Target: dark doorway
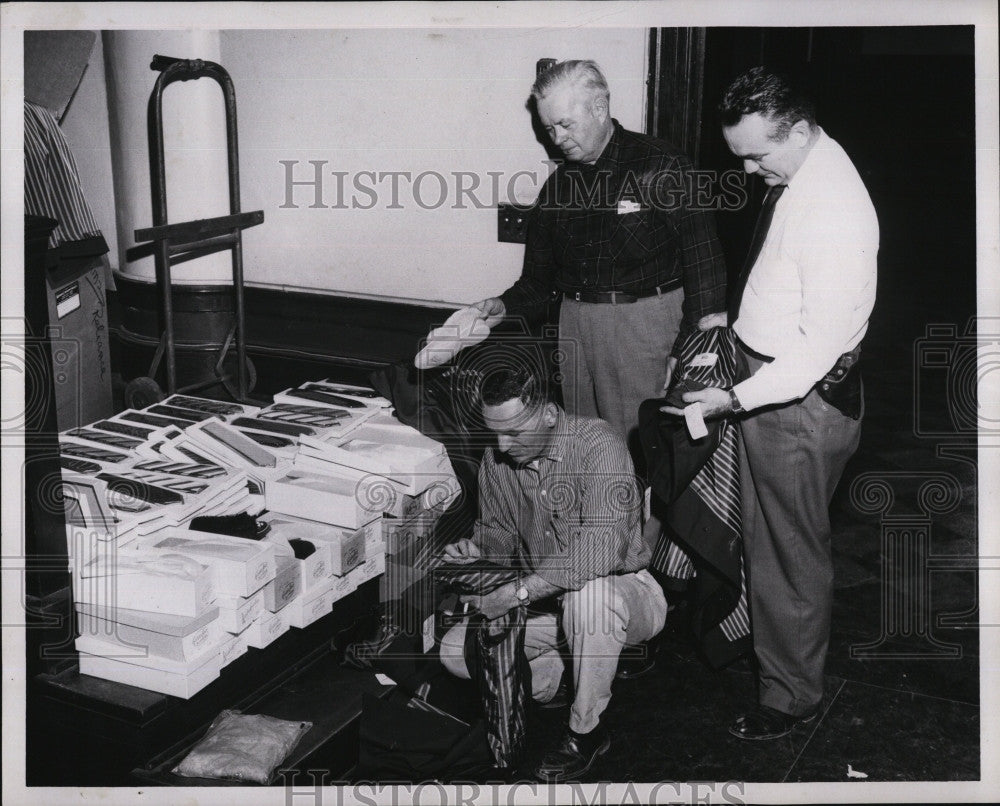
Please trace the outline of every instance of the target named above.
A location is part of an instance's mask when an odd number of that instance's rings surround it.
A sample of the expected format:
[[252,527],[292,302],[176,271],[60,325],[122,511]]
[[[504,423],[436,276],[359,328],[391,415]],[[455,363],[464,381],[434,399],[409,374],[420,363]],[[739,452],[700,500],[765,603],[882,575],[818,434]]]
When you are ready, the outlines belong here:
[[[921,313],[961,322],[975,313],[975,119],[974,30],[972,26],[870,28],[706,28],[702,120],[699,161],[703,168],[722,170],[740,168],[725,147],[715,108],[727,84],[745,69],[761,63],[798,77],[814,93],[820,125],[849,152],[865,181],[877,209],[881,228],[879,305],[889,297],[913,305],[909,335],[922,335],[926,318]],[[759,182],[752,180],[749,209],[719,214],[718,221],[731,272],[740,265],[762,192]]]

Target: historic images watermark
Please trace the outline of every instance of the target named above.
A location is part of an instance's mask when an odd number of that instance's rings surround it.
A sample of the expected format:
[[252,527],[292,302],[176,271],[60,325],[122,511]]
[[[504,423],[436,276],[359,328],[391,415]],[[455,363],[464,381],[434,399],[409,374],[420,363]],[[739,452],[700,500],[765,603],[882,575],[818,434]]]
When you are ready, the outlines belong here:
[[490,803],[500,806],[528,803],[563,804],[567,806],[595,806],[599,804],[622,806],[659,803],[682,804],[745,804],[745,783],[738,781],[715,782],[703,781],[666,781],[650,784],[600,782],[595,784],[567,783],[558,785],[527,781],[504,784],[461,782],[446,784],[435,782],[347,782],[332,780],[327,770],[303,771],[278,771],[285,788],[285,806],[342,806],[349,803],[371,806],[401,806],[405,804],[437,804],[441,806],[471,806],[478,803]]
[[747,174],[741,170],[716,171],[706,169],[664,170],[642,173],[628,171],[621,173],[598,169],[588,172],[568,171],[566,184],[547,183],[548,170],[492,171],[434,171],[370,170],[350,171],[333,169],[329,160],[280,160],[283,195],[279,209],[382,210],[423,209],[483,210],[530,197],[542,206],[589,210],[607,207],[625,213],[650,209],[667,212],[680,209],[717,211],[742,209],[748,202]]

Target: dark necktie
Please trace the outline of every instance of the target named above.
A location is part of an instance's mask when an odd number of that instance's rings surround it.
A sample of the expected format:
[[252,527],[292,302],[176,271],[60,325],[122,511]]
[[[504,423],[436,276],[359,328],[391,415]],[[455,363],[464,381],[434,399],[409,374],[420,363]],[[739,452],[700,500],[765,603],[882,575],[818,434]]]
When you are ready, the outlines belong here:
[[774,213],[777,202],[787,186],[782,184],[769,187],[757,219],[747,258],[740,273],[732,299],[728,320],[731,326],[736,320],[749,275],[759,255],[766,238]]

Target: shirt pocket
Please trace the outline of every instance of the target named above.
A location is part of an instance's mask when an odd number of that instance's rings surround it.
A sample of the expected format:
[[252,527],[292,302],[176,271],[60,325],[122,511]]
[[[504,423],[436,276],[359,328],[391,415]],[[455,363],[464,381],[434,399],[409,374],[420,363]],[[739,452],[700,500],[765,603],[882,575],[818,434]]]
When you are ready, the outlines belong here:
[[613,213],[614,217],[609,244],[610,256],[617,261],[634,262],[647,262],[655,253],[657,232],[651,218],[651,210],[641,210],[636,212]]

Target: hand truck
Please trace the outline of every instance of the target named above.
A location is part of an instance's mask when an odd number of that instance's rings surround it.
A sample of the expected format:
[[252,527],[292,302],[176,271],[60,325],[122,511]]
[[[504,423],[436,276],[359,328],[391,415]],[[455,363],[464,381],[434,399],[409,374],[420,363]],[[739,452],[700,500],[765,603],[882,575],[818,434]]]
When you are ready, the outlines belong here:
[[[135,230],[136,243],[151,242],[155,262],[156,278],[160,299],[163,328],[147,377],[134,378],[125,388],[126,405],[138,408],[163,399],[164,395],[154,378],[161,360],[165,360],[167,394],[196,391],[220,382],[238,402],[246,402],[256,378],[247,378],[254,373],[246,354],[242,230],[263,223],[263,211],[241,212],[235,91],[229,74],[219,64],[199,59],[183,59],[154,55],[150,68],[159,72],[150,100],[148,115],[152,196],[153,226]],[[213,78],[222,88],[225,102],[230,215],[172,224],[168,223],[163,128],[162,97],[165,87],[172,82]],[[215,367],[216,377],[178,389],[171,277],[171,266],[223,250],[231,250],[235,317],[222,345],[191,345],[210,349],[217,346],[219,359]],[[236,359],[235,387],[222,365],[235,339]]]

